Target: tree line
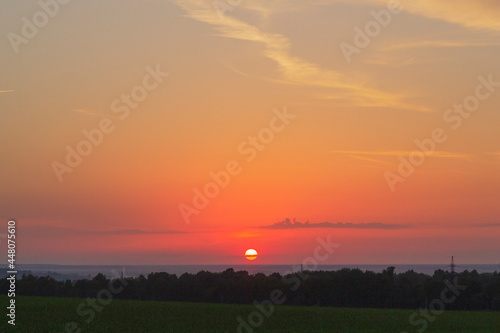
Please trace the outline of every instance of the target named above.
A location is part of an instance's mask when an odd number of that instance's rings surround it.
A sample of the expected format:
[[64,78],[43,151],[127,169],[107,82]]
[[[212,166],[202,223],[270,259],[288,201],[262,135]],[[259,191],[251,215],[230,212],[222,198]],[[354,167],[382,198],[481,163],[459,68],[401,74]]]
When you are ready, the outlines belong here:
[[[453,300],[446,303],[446,309],[457,310],[500,310],[500,272],[478,274],[476,270],[458,273],[436,270],[432,276],[412,271],[396,274],[392,266],[379,273],[346,268],[334,271],[304,271],[283,275],[276,273],[267,276],[261,273],[250,275],[245,271],[235,271],[231,268],[217,273],[202,271],[195,274],[186,273],[179,276],[165,272],[152,273],[147,276],[111,279],[101,274],[89,279],[58,281],[50,277],[24,275],[17,280],[17,295],[33,296],[95,298],[111,286],[119,283],[125,287],[113,297],[119,299],[244,304],[250,304],[267,300],[278,290],[284,305],[374,308],[393,308],[410,309],[427,308],[432,301],[445,297]],[[5,278],[0,280],[0,293],[7,294],[9,281]]]

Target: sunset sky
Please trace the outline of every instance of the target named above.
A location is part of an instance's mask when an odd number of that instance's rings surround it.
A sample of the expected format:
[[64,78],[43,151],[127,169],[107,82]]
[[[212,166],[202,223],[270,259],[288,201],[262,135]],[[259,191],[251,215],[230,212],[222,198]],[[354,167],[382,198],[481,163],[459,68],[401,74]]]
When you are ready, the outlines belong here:
[[[8,219],[17,219],[18,263],[63,264],[246,264],[245,250],[255,248],[260,256],[250,264],[297,264],[313,254],[320,236],[340,245],[323,264],[384,264],[447,263],[453,254],[457,263],[500,263],[500,2],[492,0],[389,1],[369,0],[130,0],[54,2],[4,0],[0,6],[0,157],[0,207],[4,248]],[[305,225],[282,223],[287,217]],[[6,250],[0,256],[6,264]]]

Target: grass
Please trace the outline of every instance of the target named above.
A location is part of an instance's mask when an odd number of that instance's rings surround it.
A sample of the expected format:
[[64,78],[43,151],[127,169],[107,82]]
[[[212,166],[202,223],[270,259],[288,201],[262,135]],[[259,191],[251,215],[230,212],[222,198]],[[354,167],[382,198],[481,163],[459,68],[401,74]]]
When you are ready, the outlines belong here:
[[[66,332],[65,325],[69,322],[75,322],[81,332],[133,332],[137,333],[170,332],[239,332],[243,333],[256,332],[298,332],[338,332],[361,333],[390,332],[399,333],[403,331],[410,333],[419,331],[423,326],[422,322],[415,326],[409,325],[409,317],[416,311],[408,310],[360,309],[280,306],[275,308],[273,314],[268,317],[263,316],[263,322],[259,327],[247,329],[242,328],[238,331],[237,317],[248,319],[249,315],[257,309],[253,305],[235,305],[114,300],[100,311],[94,311],[95,316],[91,321],[90,307],[80,308],[86,315],[80,316],[76,310],[85,299],[65,298],[16,297],[16,327],[7,324],[6,307],[9,299],[2,294],[0,301],[4,313],[0,325],[0,332],[34,332],[38,333],[49,332],[59,333]],[[429,322],[425,332],[431,333],[468,332],[500,332],[500,312],[445,312],[435,317],[434,322]],[[261,318],[254,314],[251,318],[257,321]],[[419,316],[416,321],[425,318]]]

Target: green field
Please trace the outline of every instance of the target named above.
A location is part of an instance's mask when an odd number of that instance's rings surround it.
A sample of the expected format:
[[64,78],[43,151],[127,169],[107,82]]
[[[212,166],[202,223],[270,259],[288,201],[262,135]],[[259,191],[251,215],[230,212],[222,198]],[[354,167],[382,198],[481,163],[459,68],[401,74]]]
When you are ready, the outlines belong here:
[[[237,317],[247,318],[257,308],[247,305],[229,305],[189,303],[178,303],[143,301],[132,301],[114,300],[103,308],[101,312],[95,311],[95,317],[89,324],[85,323],[85,319],[89,319],[91,315],[79,316],[76,309],[85,300],[81,299],[26,297],[16,297],[16,327],[7,324],[7,317],[4,313],[0,325],[0,332],[65,332],[65,325],[69,322],[76,322],[82,332],[194,332],[237,332]],[[253,332],[391,332],[399,333],[402,331],[417,332],[423,325],[413,326],[409,325],[409,317],[414,311],[402,310],[348,309],[313,307],[301,307],[281,306],[275,308],[272,314],[264,319],[260,327],[253,329]],[[426,332],[500,332],[500,312],[445,312],[435,317],[434,321],[429,323]],[[5,314],[8,300],[6,296],[0,296],[0,303]],[[245,328],[240,332],[251,332]],[[254,320],[260,320],[257,315]]]

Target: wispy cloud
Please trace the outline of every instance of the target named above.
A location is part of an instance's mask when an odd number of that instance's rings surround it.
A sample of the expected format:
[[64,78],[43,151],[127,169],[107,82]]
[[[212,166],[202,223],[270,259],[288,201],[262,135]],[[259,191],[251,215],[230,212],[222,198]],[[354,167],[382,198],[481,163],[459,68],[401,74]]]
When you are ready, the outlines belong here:
[[414,57],[411,57],[404,59],[392,56],[388,52],[381,54],[377,53],[369,56],[365,59],[363,61],[368,64],[379,66],[383,66],[387,67],[398,68],[423,64],[425,61],[421,59],[418,59]]
[[[201,0],[172,0],[187,12],[187,16],[201,22],[209,24],[218,32],[218,36],[235,39],[256,42],[264,45],[263,55],[272,60],[277,64],[282,80],[289,84],[310,86],[332,89],[329,93],[324,94],[322,98],[337,98],[340,94],[344,99],[348,99],[352,104],[358,106],[395,108],[422,111],[431,111],[426,107],[414,105],[404,102],[405,96],[369,88],[336,71],[323,68],[316,64],[307,61],[299,57],[290,54],[291,44],[288,38],[280,34],[264,32],[257,27],[227,15],[222,20],[212,3]],[[264,12],[269,15],[262,7],[259,12]]]
[[103,230],[85,231],[79,232],[84,234],[101,235],[137,235],[158,234],[183,234],[187,232],[171,230],[161,231],[149,230],[127,229],[118,229],[116,230]]
[[493,227],[500,227],[500,223],[492,223],[488,224],[482,224],[478,226],[484,228]]
[[[469,28],[480,30],[500,31],[500,2],[493,0],[476,0],[472,1],[468,0],[423,0],[413,1],[408,0],[400,2],[406,12],[407,12],[460,25]],[[387,0],[318,0],[317,4],[331,4],[340,2],[352,4],[354,3],[363,4],[371,4],[380,5],[386,7],[388,2]]]
[[[416,151],[376,151],[336,150],[329,152],[336,154],[348,156],[350,158],[361,160],[368,163],[366,166],[371,167],[380,167],[393,165],[398,163],[394,157],[409,157]],[[497,165],[500,164],[500,152],[490,152],[471,154],[443,151],[435,151],[425,156],[428,158],[450,159],[461,160],[474,163],[488,163]]]
[[43,226],[39,225],[37,226],[31,226],[24,228],[28,231],[31,231],[37,233],[41,233],[55,235],[60,235],[64,234],[69,235],[137,235],[160,234],[183,234],[187,232],[172,230],[152,230],[130,229],[119,229],[97,230],[86,230],[69,228],[65,227],[49,226]]
[[376,168],[387,169],[388,167],[392,167],[397,164],[395,163],[397,162],[386,161],[366,156],[367,155],[347,155],[351,158],[359,160],[367,163],[363,163],[359,164],[361,166],[371,168]]
[[85,109],[72,109],[71,111],[76,113],[89,116],[93,116],[104,117],[104,116],[109,117],[114,117],[114,116],[101,113],[96,112],[91,110]]
[[0,93],[7,93],[14,92],[14,90],[0,90]]
[[396,43],[389,44],[382,47],[381,48],[382,51],[390,51],[403,49],[426,48],[437,48],[460,47],[475,47],[492,46],[496,46],[500,45],[500,42],[475,42],[465,41],[437,40],[416,40],[412,41],[408,41]]
[[344,222],[333,223],[329,222],[311,223],[308,221],[304,223],[299,222],[295,220],[291,221],[288,218],[280,222],[275,223],[271,225],[263,226],[258,227],[264,229],[292,229],[315,228],[327,228],[350,229],[398,229],[409,228],[412,226],[408,224],[387,224],[374,222],[372,223],[342,223]]
[[[414,152],[412,151],[331,151],[332,153],[341,154],[352,156],[391,156],[395,157],[400,156],[408,156]],[[444,158],[470,159],[474,155],[442,151],[435,151],[430,153],[429,157]]]
[[442,0],[438,1],[432,0],[418,0],[420,1],[404,2],[405,10],[417,14],[458,24],[470,28],[500,31],[500,2],[493,0],[477,0],[473,1],[467,0]]

